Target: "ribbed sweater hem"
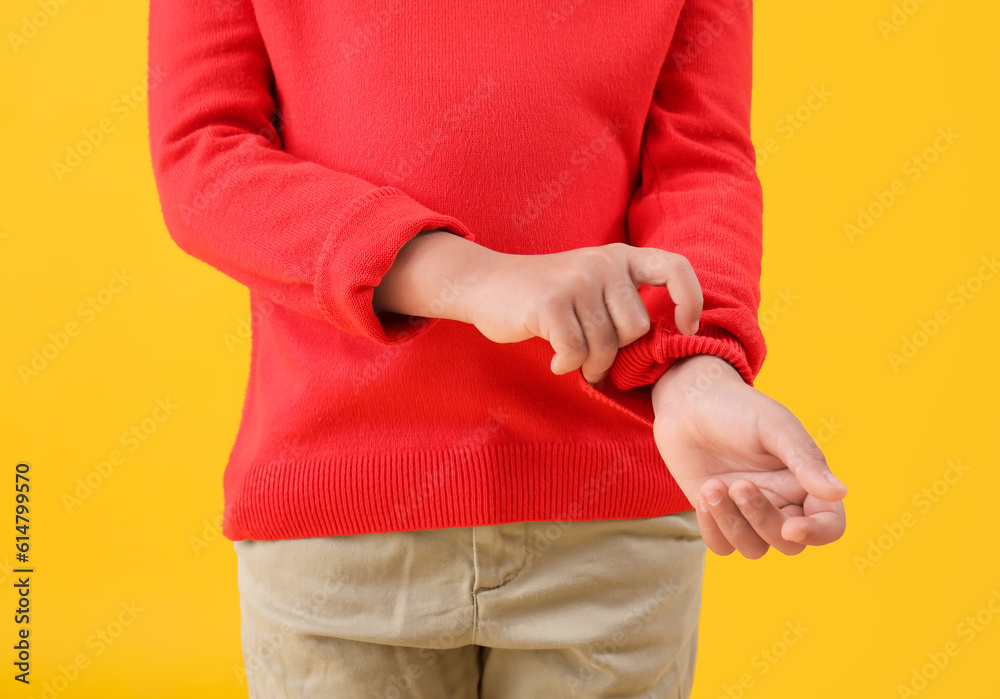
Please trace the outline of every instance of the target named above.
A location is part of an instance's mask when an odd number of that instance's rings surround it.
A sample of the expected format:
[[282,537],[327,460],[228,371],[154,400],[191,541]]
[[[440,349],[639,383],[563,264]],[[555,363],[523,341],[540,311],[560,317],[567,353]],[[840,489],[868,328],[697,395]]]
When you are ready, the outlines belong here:
[[692,509],[663,462],[654,443],[530,443],[490,444],[475,448],[363,454],[301,460],[252,463],[238,479],[227,469],[223,534],[230,540],[252,539],[267,540],[473,526],[521,521],[573,521],[654,517]]

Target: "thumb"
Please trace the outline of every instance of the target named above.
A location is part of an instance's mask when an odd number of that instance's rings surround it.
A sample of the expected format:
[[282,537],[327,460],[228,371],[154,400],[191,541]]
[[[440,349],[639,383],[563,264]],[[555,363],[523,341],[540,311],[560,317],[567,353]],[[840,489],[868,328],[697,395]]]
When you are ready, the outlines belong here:
[[766,400],[765,407],[758,412],[758,433],[763,447],[783,462],[807,492],[817,498],[828,501],[840,501],[847,495],[847,487],[834,476],[827,463],[825,455],[800,422],[788,409],[763,395]]
[[704,300],[701,286],[689,261],[684,256],[656,248],[628,247],[628,262],[629,274],[635,285],[666,286],[669,294],[675,305],[675,322],[679,330],[690,334],[697,332],[699,319],[702,313]]

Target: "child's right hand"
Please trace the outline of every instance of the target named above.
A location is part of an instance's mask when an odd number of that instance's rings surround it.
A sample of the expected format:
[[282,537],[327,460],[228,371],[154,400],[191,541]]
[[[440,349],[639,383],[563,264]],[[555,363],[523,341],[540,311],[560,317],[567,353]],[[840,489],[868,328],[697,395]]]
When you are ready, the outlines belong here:
[[555,353],[550,366],[553,373],[562,374],[582,368],[585,379],[593,385],[605,377],[619,349],[642,337],[650,328],[650,319],[637,289],[642,284],[667,287],[676,305],[674,322],[684,334],[695,334],[704,302],[701,287],[686,257],[655,248],[640,248],[621,243],[538,255],[501,254],[491,251],[479,273],[470,276],[470,286],[458,295],[461,319],[476,326],[484,336],[498,343],[517,342],[537,336],[549,341]]

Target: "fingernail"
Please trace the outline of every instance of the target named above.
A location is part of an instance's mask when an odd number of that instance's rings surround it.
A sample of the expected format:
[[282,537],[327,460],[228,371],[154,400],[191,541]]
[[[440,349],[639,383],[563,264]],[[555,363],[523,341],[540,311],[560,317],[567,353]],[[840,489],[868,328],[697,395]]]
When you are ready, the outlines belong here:
[[697,333],[699,329],[700,325],[700,320],[696,320],[694,325],[693,328],[692,334]]
[[827,471],[825,475],[826,479],[832,484],[845,490],[846,490],[846,485],[836,478],[831,471]]
[[708,492],[706,496],[706,500],[713,506],[718,505],[722,500],[722,496],[720,491],[713,490]]
[[796,530],[790,535],[789,540],[793,541],[797,543],[802,543],[806,537],[806,534],[804,530],[798,529],[800,530]]

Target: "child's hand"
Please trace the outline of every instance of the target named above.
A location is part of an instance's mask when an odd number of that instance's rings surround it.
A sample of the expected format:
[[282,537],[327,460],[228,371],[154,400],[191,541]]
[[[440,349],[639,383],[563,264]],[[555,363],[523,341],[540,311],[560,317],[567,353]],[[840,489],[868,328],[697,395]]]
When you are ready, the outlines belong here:
[[637,289],[642,284],[667,287],[676,307],[674,321],[684,334],[695,334],[704,301],[700,285],[689,262],[682,256],[654,248],[633,247],[623,243],[613,244],[538,255],[492,254],[488,268],[483,270],[471,288],[461,294],[465,320],[473,324],[490,340],[503,343],[521,341],[537,336],[549,341],[555,353],[551,365],[553,373],[562,374],[581,368],[589,383],[596,383],[604,378],[619,349],[642,337],[650,328],[649,317]]
[[829,471],[823,453],[790,410],[746,384],[730,363],[711,355],[696,355],[678,360],[653,387],[654,437],[667,467],[692,505],[696,508],[700,531],[708,547],[718,554],[727,555],[737,550],[747,558],[760,558],[771,546],[786,554],[798,554],[807,545],[823,545],[836,540],[845,532],[846,518],[842,500],[847,490]]

